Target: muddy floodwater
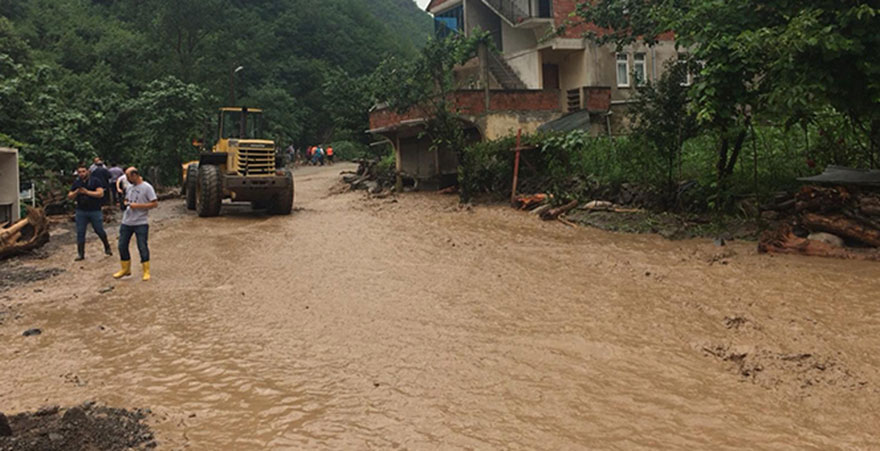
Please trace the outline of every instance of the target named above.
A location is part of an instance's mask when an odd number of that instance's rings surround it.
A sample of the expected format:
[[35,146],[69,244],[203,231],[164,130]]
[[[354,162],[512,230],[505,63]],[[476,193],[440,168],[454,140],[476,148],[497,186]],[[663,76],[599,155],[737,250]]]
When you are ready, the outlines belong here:
[[[181,200],[166,201],[162,220],[152,229],[153,282],[111,280],[117,260],[98,256],[99,245],[90,235],[89,260],[73,264],[73,248],[33,264],[67,269],[55,278],[0,292],[0,305],[17,312],[0,324],[0,411],[10,414],[49,404],[74,405],[89,400],[120,408],[151,408],[151,424],[163,449],[880,449],[880,264],[757,254],[753,242],[717,247],[709,240],[671,242],[654,235],[627,235],[541,222],[533,216],[503,207],[459,208],[454,197],[409,193],[394,199],[367,199],[363,193],[331,193],[345,165],[297,170],[297,210],[290,217],[270,217],[240,206],[225,208],[223,217],[202,220],[185,211]],[[23,330],[40,327],[40,336],[22,337]]]

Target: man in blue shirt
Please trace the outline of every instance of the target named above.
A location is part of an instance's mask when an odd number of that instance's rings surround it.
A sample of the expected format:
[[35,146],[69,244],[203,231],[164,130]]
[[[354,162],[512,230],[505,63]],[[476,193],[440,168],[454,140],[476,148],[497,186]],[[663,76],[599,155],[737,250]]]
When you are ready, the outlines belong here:
[[109,256],[113,254],[106,233],[103,227],[103,217],[101,209],[106,188],[102,181],[95,177],[91,177],[89,171],[84,164],[80,164],[77,169],[77,177],[68,194],[68,199],[76,201],[75,217],[77,238],[77,261],[83,260],[85,256],[85,240],[87,225],[91,224],[95,232],[104,244],[105,254]]

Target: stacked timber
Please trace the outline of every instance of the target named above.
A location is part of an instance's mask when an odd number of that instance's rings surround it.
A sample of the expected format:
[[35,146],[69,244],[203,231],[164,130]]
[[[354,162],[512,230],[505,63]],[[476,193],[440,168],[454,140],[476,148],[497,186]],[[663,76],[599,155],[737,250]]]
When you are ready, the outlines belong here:
[[49,223],[43,209],[29,208],[27,217],[15,223],[0,229],[0,259],[3,259],[24,253],[40,247],[49,241]]
[[853,259],[880,260],[880,196],[879,192],[841,186],[825,187],[808,185],[803,187],[794,197],[795,220],[763,235],[759,244],[759,251],[770,253],[788,253]]

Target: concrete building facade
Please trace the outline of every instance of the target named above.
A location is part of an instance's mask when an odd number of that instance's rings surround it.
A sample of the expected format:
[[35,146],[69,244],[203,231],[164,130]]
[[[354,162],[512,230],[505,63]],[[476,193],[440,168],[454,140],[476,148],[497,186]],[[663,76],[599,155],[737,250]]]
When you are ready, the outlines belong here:
[[0,226],[10,222],[15,222],[19,220],[20,212],[19,194],[20,196],[18,151],[15,149],[0,147]]
[[[602,32],[590,24],[570,24],[572,14],[583,0],[431,0],[426,9],[435,17],[435,33],[440,38],[453,34],[470,35],[478,30],[488,32],[497,51],[488,51],[456,69],[456,81],[461,90],[455,93],[455,101],[461,111],[462,125],[474,140],[494,139],[513,134],[520,130],[528,134],[568,113],[577,113],[593,134],[618,134],[626,131],[625,110],[638,86],[658,79],[667,65],[677,59],[678,54],[671,34],[664,36],[654,47],[636,43],[618,51],[613,45],[600,46],[583,36],[586,31]],[[452,150],[431,151],[425,137],[420,137],[425,118],[416,110],[399,116],[378,105],[370,114],[371,133],[384,138],[394,146],[398,172],[424,182],[425,186],[440,187],[453,182],[458,163]]]

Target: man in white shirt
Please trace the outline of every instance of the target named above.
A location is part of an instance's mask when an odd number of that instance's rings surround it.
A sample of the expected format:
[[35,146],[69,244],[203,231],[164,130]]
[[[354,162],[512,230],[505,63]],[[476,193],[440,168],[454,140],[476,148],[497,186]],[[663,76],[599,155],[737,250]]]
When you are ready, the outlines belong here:
[[130,185],[125,188],[124,204],[125,208],[119,234],[119,250],[121,261],[121,270],[113,275],[117,280],[131,275],[131,259],[129,248],[131,237],[135,235],[139,253],[143,267],[143,281],[150,281],[150,255],[148,245],[148,235],[149,231],[148,218],[149,210],[158,207],[158,199],[153,187],[142,178],[136,167],[129,167],[125,173],[125,178]]

